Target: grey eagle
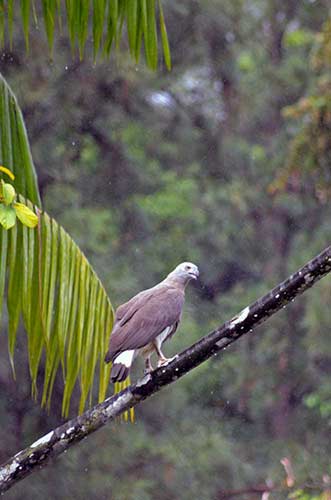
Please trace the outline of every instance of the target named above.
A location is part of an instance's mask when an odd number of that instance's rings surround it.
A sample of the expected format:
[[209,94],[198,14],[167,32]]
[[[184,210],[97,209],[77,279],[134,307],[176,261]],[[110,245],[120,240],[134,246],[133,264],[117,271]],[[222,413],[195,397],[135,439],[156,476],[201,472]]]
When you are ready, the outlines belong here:
[[109,348],[105,358],[106,363],[112,362],[111,382],[121,382],[127,378],[133,361],[137,355],[142,355],[145,360],[145,373],[152,371],[151,356],[154,351],[158,356],[158,367],[171,361],[162,354],[161,347],[164,341],[169,339],[175,332],[179,324],[184,303],[186,286],[191,279],[197,280],[199,273],[198,266],[189,262],[183,262],[176,267],[164,280],[155,286],[139,293],[127,302],[120,306],[116,311],[114,326],[110,336]]

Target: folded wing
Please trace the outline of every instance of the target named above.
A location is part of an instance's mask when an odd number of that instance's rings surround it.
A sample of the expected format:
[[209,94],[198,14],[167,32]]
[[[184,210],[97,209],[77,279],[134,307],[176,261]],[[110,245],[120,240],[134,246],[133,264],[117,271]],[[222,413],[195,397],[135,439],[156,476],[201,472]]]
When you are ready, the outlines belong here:
[[128,302],[119,307],[116,313],[114,327],[110,337],[109,349],[106,356],[105,361],[110,362],[121,352],[133,349],[138,349],[145,346],[151,342],[168,326],[172,326],[179,323],[184,301],[184,295],[183,291],[171,286],[164,285],[140,293]]

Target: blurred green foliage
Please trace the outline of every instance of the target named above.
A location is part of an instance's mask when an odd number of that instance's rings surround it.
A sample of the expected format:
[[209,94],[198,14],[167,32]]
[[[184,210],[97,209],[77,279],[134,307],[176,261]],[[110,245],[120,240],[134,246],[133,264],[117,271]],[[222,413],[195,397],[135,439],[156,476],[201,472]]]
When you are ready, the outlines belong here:
[[[29,0],[21,0],[19,9],[15,9],[13,0],[0,0],[0,46],[2,50],[8,38],[11,49],[16,41],[13,36],[13,27],[20,26],[24,34],[24,39],[27,52],[29,52],[30,45],[31,31],[35,29],[44,31],[49,48],[50,54],[53,58],[55,35],[59,33],[68,35],[73,55],[77,51],[82,60],[87,43],[95,61],[100,53],[105,58],[117,49],[122,40],[124,28],[131,57],[138,63],[141,55],[142,40],[147,64],[153,70],[157,69],[159,48],[160,44],[166,68],[171,69],[171,58],[167,33],[161,0],[142,0],[138,2],[130,0],[93,0],[93,2],[76,0],[67,0],[63,3],[59,0],[43,0],[39,6]],[[158,43],[158,32],[160,32],[160,43]]]
[[[143,288],[153,285],[181,260],[193,260],[201,268],[201,285],[190,286],[181,328],[166,349],[169,355],[187,346],[261,295],[330,243],[331,234],[330,217],[330,159],[328,146],[315,140],[328,136],[329,122],[317,120],[326,116],[331,88],[320,83],[329,70],[323,64],[316,66],[328,44],[328,9],[324,1],[251,1],[209,0],[203,3],[190,0],[181,3],[170,1],[164,4],[173,61],[173,71],[154,74],[133,65],[124,52],[117,65],[72,61],[67,41],[60,40],[53,64],[46,64],[47,49],[35,32],[30,41],[31,58],[27,58],[18,33],[14,52],[3,52],[0,68],[18,95],[26,119],[45,208],[58,219],[84,249],[104,283],[114,304],[119,304]],[[331,473],[329,404],[331,391],[330,282],[329,277],[248,337],[139,407],[135,425],[119,424],[103,429],[41,473],[24,481],[7,494],[8,498],[52,498],[143,499],[220,499],[224,492],[268,482],[282,486],[268,498],[325,498]],[[59,422],[57,398],[48,416],[29,400],[24,351],[17,348],[22,360],[18,389],[10,379],[8,365],[0,364],[0,458],[4,459]],[[286,487],[283,457],[291,461],[295,479],[293,487]],[[306,148],[293,168],[296,144],[303,140]],[[304,113],[293,112],[307,99],[310,104]],[[133,379],[142,372],[138,362]]]
[[322,202],[331,197],[331,76],[331,21],[329,18],[324,24],[321,32],[315,35],[315,43],[310,59],[310,66],[313,73],[313,77],[310,83],[309,93],[303,97],[296,103],[283,109],[284,116],[294,120],[299,127],[291,143],[289,151],[290,153],[283,171],[279,176],[280,184],[295,182],[305,176],[315,190],[315,194]]

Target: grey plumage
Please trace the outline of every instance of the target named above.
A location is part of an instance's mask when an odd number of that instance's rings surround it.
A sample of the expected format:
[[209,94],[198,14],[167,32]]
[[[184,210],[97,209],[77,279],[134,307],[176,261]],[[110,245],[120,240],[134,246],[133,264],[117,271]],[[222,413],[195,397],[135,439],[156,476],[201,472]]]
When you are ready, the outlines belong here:
[[105,358],[105,362],[113,362],[110,380],[119,382],[125,380],[129,373],[133,359],[139,354],[144,355],[146,366],[146,371],[152,371],[152,367],[150,359],[152,353],[156,351],[159,366],[169,361],[163,354],[161,350],[162,343],[174,334],[180,321],[185,297],[185,288],[190,279],[197,279],[199,272],[197,266],[188,262],[181,264],[160,283],[154,287],[139,293],[126,303],[118,307],[112,332],[110,337],[109,348]]

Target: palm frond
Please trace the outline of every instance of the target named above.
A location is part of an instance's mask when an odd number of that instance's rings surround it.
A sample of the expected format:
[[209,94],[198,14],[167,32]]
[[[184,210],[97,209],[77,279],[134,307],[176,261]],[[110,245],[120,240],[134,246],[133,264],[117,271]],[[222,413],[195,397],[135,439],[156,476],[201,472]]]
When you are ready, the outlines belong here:
[[0,170],[8,175],[8,167],[15,173],[15,190],[24,194],[19,200],[29,207],[39,218],[38,228],[31,229],[18,222],[9,231],[0,227],[0,319],[4,301],[7,298],[9,356],[14,372],[14,357],[19,323],[21,318],[27,335],[28,353],[33,396],[37,396],[37,376],[43,368],[44,374],[42,405],[50,406],[53,386],[57,373],[61,370],[64,384],[62,410],[64,415],[68,414],[71,396],[76,385],[80,388],[80,412],[84,409],[86,402],[91,398],[95,374],[99,364],[99,401],[104,400],[108,384],[110,367],[103,362],[113,321],[113,308],[101,283],[82,252],[66,232],[56,221],[40,210],[40,201],[35,170],[33,165],[25,127],[21,112],[14,96],[4,79],[0,76],[0,163],[6,166]]
[[[159,56],[158,29],[161,34],[160,43],[166,68],[171,69],[171,60],[168,40],[161,0],[64,0],[42,0],[40,12],[36,12],[32,0],[20,0],[20,11],[21,23],[27,50],[29,49],[29,42],[31,23],[38,23],[42,19],[49,47],[52,55],[54,47],[55,33],[61,28],[62,33],[67,31],[73,52],[77,49],[82,59],[88,38],[92,36],[94,59],[99,53],[109,56],[113,48],[118,47],[119,41],[125,30],[127,36],[129,52],[137,63],[140,56],[143,41],[147,66],[156,70]],[[15,10],[13,8],[13,0],[0,0],[0,48],[5,43],[7,31],[10,44],[12,43]]]
[[7,301],[9,330],[8,334],[10,359],[14,368],[14,355],[18,325],[21,316],[27,336],[29,363],[33,394],[37,397],[37,376],[45,353],[42,405],[50,406],[53,385],[58,369],[62,372],[64,385],[62,411],[64,415],[68,414],[71,395],[77,383],[80,389],[80,411],[84,411],[85,405],[92,393],[94,377],[98,363],[100,372],[99,385],[99,401],[104,399],[108,385],[110,368],[104,364],[103,358],[107,348],[107,344],[113,321],[113,308],[101,283],[82,252],[62,227],[57,222],[24,198],[20,199],[36,212],[39,218],[39,229],[31,229],[21,224],[17,224],[10,230],[0,229],[0,285],[0,305],[7,279],[8,292]]

